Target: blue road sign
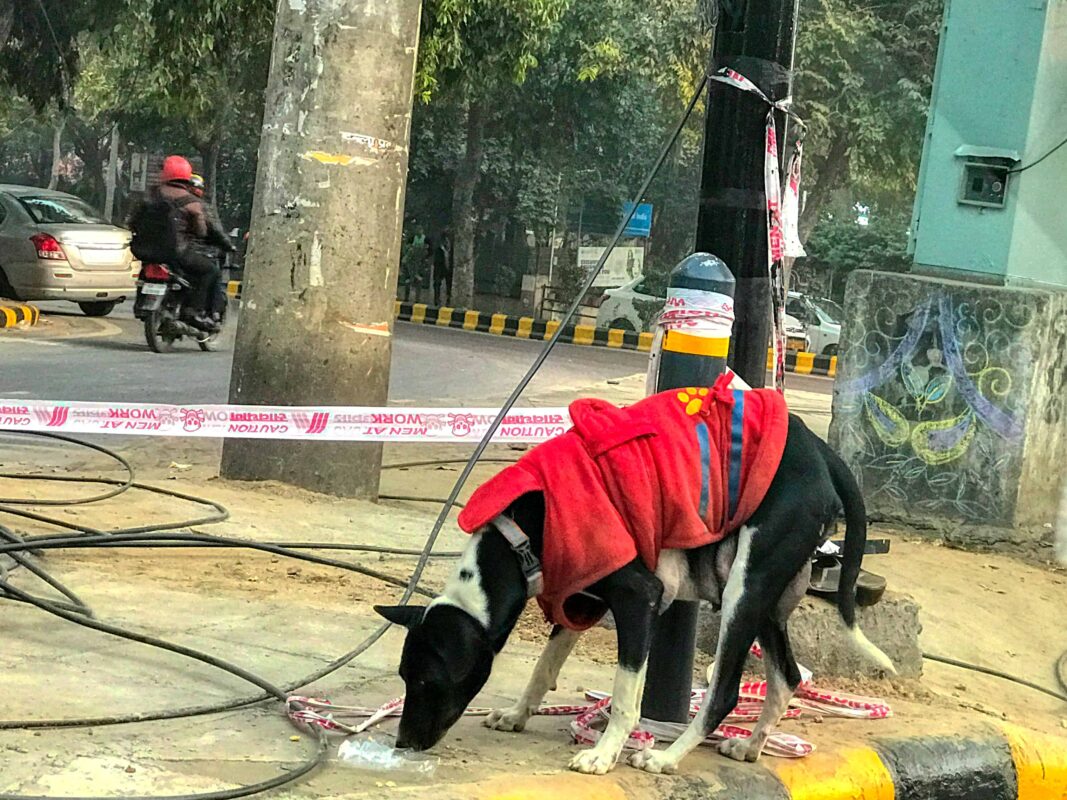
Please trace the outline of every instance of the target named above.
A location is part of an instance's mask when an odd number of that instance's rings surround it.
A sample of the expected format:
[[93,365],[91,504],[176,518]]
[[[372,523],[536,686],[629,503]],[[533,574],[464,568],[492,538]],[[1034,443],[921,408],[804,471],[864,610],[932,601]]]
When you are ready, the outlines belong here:
[[[649,203],[643,203],[638,205],[623,234],[628,237],[649,237],[651,232],[653,213],[653,206]],[[624,217],[633,207],[633,203],[625,202],[622,211]]]

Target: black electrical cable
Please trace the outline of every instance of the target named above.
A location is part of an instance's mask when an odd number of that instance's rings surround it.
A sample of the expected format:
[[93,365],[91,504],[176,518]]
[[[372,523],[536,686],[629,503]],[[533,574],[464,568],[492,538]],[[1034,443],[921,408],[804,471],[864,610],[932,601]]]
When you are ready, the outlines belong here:
[[133,467],[122,455],[103,446],[54,433],[38,431],[2,431],[5,435],[10,434],[55,440],[96,451],[117,462],[126,471],[127,477],[124,481],[85,479],[74,476],[54,476],[4,472],[0,473],[0,479],[31,480],[47,480],[83,483],[95,483],[99,482],[113,484],[115,488],[94,496],[84,498],[43,500],[28,498],[0,498],[0,504],[15,505],[31,505],[40,507],[86,505],[109,499],[125,492],[133,485],[135,476]]
[[[560,325],[547,342],[525,375],[512,392],[464,467],[438,516],[419,556],[418,561],[405,588],[401,603],[406,605],[419,589],[418,585],[429,561],[433,556],[433,548],[446,520],[469,476],[484,453],[497,429],[556,345],[567,323],[575,314],[581,301],[602,269],[608,257],[621,238],[633,212],[658,173],[696,105],[707,84],[708,78],[705,74],[687,106],[684,114],[658,156],[636,195],[630,211],[620,223],[611,242],[588,277],[584,286],[564,315]],[[180,796],[176,798],[137,798],[134,800],[229,800],[229,798],[242,797],[290,783],[313,769],[325,759],[326,748],[324,734],[319,732],[320,749],[317,757],[286,776],[252,786],[219,792]],[[374,644],[391,627],[389,622],[377,628],[356,648],[292,687],[297,688],[318,679],[348,663]],[[10,593],[41,608],[71,621],[101,630],[107,629],[121,630],[72,613],[15,589],[5,579],[0,586]],[[265,689],[264,695],[251,699],[241,699],[211,706],[192,707],[183,710],[182,717],[239,707],[273,695]],[[30,512],[15,509],[8,503],[0,506],[0,512],[10,513],[40,522],[56,525],[58,521]],[[162,531],[208,522],[199,522],[182,525],[146,526],[124,530],[127,534],[157,532],[162,536]],[[59,527],[114,539],[123,535],[62,523]],[[38,537],[24,545],[9,542],[6,546],[12,551],[44,546],[48,540]],[[48,798],[22,795],[0,795],[0,800],[52,800]],[[181,652],[180,647],[160,640],[149,642],[145,636],[146,642],[176,652]],[[197,502],[198,498],[167,490],[160,493]],[[288,556],[306,558],[303,554],[297,554],[275,546],[273,552]],[[156,489],[137,485],[131,478],[129,485],[109,496],[113,496],[132,487]],[[178,717],[174,711],[164,715],[154,715],[158,719]],[[255,543],[256,550],[272,547],[263,543]],[[225,519],[226,511],[220,506],[212,503]],[[9,723],[0,722],[0,729],[14,727]],[[92,482],[110,483],[114,481],[97,479]],[[74,800],[97,800],[97,798],[75,798]],[[58,546],[57,539],[52,537],[52,544]],[[288,686],[281,691],[292,691]],[[345,568],[355,568],[349,564]]]
[[664,144],[653,165],[632,200],[629,211],[619,223],[612,238],[564,314],[558,326],[518,384],[508,397],[464,466],[436,520],[426,542],[424,554],[417,563],[412,575],[412,583],[400,601],[401,606],[407,604],[428,562],[430,553],[461,491],[504,419],[557,344],[566,326],[573,317],[601,271],[608,258],[622,237],[632,216],[666,159],[689,119],[709,80],[706,71],[690,100],[681,118]]
[[206,653],[181,645],[168,642],[159,638],[129,630],[97,620],[89,619],[32,596],[13,586],[5,580],[0,580],[0,588],[22,601],[74,624],[138,643],[147,645],[193,659],[227,672],[255,685],[284,702],[287,698],[286,692],[268,681],[236,665]]
[[1058,683],[1062,691],[1067,695],[1067,649],[1060,656],[1056,664],[1055,670]]
[[[206,534],[188,533],[169,533],[161,532],[152,534],[130,533],[113,533],[90,536],[83,535],[71,536],[54,535],[34,538],[23,542],[0,543],[0,554],[10,554],[28,550],[70,549],[108,547],[113,543],[134,542],[143,547],[152,547],[156,541],[176,541],[204,543],[214,546],[251,549],[321,565],[355,572],[401,588],[406,588],[409,582],[355,563],[299,552],[263,541],[234,539]],[[437,596],[432,592],[416,588],[416,592],[430,598]]]
[[1067,138],[1065,138],[1036,160],[1025,165],[1008,171],[1008,175],[1018,174],[1022,173],[1038,165],[1044,161],[1066,145],[1067,145]]
[[[92,610],[71,590],[59,581],[54,578],[46,571],[34,564],[32,560],[19,553],[6,553],[17,565],[22,567],[50,586],[64,596],[70,601],[70,608],[91,618]],[[0,537],[12,543],[25,544],[24,540],[12,531],[0,525]]]
[[[383,470],[394,469],[402,469],[426,466],[431,466],[460,463],[465,463],[469,460],[465,458],[448,458],[446,459],[436,459],[385,464],[382,467]],[[516,463],[517,459],[498,457],[484,457],[478,460],[482,463]]]
[[[1067,703],[1067,694],[1063,694],[1040,685],[1005,672],[934,654],[924,652],[922,655],[924,659],[987,675],[1018,684],[1042,693]],[[1067,650],[1060,657],[1056,666],[1057,678],[1067,692],[1067,687],[1065,683],[1063,674],[1064,666],[1067,662]]]

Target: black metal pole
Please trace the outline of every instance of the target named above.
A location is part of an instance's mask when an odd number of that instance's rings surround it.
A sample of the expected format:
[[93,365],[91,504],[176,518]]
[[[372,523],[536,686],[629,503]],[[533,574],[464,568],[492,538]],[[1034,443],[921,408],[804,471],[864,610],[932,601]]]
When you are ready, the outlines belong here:
[[[767,266],[767,239],[764,170],[766,103],[753,95],[723,84],[711,81],[706,116],[701,196],[695,249],[715,253],[729,265],[737,281],[734,332],[730,350],[730,367],[752,387],[765,386],[767,353],[771,338],[771,287]],[[748,78],[774,102],[790,96],[798,0],[720,0],[721,10],[716,30],[711,72],[727,66]],[[787,120],[780,112],[777,121],[780,159],[784,158]]]
[[[688,722],[699,603],[676,600],[657,620],[650,649],[642,707],[642,717],[665,722]],[[726,367],[730,341],[727,329],[717,336],[697,335],[679,330],[667,330],[659,354],[656,390],[660,391],[712,385]],[[696,253],[686,258],[672,271],[668,291],[668,301],[673,298],[723,295],[732,299],[735,291],[735,281],[726,265],[718,257],[705,253]]]

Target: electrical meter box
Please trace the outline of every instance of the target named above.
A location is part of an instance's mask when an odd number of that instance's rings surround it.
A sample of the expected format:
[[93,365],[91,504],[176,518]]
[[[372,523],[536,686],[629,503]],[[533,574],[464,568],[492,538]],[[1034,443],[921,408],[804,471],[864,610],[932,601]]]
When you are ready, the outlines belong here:
[[1017,152],[990,148],[971,147],[964,145],[956,150],[955,155],[962,163],[960,187],[957,199],[960,204],[1000,209],[1005,207],[1011,171],[1019,161]]

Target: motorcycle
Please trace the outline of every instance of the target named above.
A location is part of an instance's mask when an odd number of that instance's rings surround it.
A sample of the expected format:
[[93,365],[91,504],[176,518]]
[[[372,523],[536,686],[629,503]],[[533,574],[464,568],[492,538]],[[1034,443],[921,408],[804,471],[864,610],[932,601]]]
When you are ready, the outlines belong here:
[[[182,320],[182,310],[191,288],[190,281],[166,264],[148,263],[142,266],[137,283],[137,293],[134,305],[134,316],[144,323],[145,337],[149,348],[156,353],[167,353],[172,351],[176,342],[186,337],[194,339],[202,351],[211,352],[218,350],[220,346],[221,332],[207,332],[193,326]],[[218,321],[221,328],[225,323],[228,307],[228,298],[225,292],[229,270],[229,254],[223,262],[220,284],[215,290],[219,295],[220,312]]]

